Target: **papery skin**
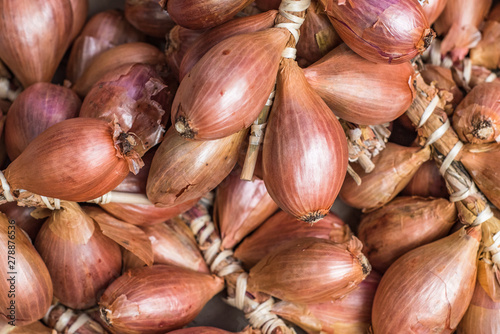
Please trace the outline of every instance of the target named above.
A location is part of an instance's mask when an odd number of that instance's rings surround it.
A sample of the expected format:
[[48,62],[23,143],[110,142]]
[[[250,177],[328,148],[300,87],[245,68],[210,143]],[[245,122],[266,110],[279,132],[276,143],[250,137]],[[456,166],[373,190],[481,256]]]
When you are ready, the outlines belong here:
[[473,297],[469,306],[457,329],[457,334],[494,334],[500,332],[500,303],[492,300],[478,281],[476,281]]
[[449,195],[446,187],[446,183],[444,179],[441,175],[435,161],[430,160],[423,163],[406,186],[401,192],[400,194],[407,196],[436,197],[434,198],[448,198]]
[[265,104],[273,88],[282,52],[289,37],[288,31],[281,28],[273,28],[262,31],[234,36],[226,39],[219,43],[203,56],[182,81],[175,97],[172,108],[171,119],[177,130],[183,137],[199,140],[210,140],[223,138],[250,126],[258,116]]
[[399,197],[375,211],[370,212],[363,216],[358,228],[358,235],[364,246],[363,252],[369,260],[373,268],[382,273],[395,261],[402,255],[413,249],[439,239],[447,235],[457,218],[457,212],[454,204],[445,199],[439,199],[412,197]]
[[300,38],[297,44],[297,59],[300,67],[306,67],[317,61],[334,48],[343,43],[340,37],[335,30],[330,22],[330,21],[316,1],[312,1],[311,4],[307,10],[304,23],[300,26]]
[[268,193],[262,180],[256,179],[251,181],[241,180],[239,170],[235,170],[217,187],[214,205],[214,219],[220,231],[222,242],[221,247],[224,249],[231,249],[255,229],[259,226],[277,210],[278,206],[272,199]]
[[[145,226],[140,228],[145,232],[152,244],[154,256],[154,264],[170,264],[208,274],[209,270],[191,230],[182,222],[178,220],[169,220],[164,223],[157,224],[152,226]],[[125,252],[124,257],[125,269],[141,266],[145,266],[143,262],[129,252]]]
[[321,220],[311,225],[299,221],[293,216],[283,211],[279,211],[267,220],[252,234],[244,239],[242,243],[235,250],[234,256],[244,263],[246,268],[250,269],[265,256],[273,251],[286,242],[304,237],[310,237],[321,238],[331,240],[336,243],[344,243],[351,239],[352,233],[348,225],[343,222],[339,217],[332,213],[330,213]]
[[161,2],[167,2],[163,6],[177,24],[186,28],[195,30],[211,28],[219,25],[227,21],[253,1],[251,0],[172,0],[164,1]]
[[163,53],[154,46],[146,43],[136,42],[138,43],[128,43],[117,46],[106,51],[95,57],[72,88],[81,98],[88,94],[94,84],[98,81],[107,73],[127,64],[131,66],[136,63],[139,63],[162,67],[165,62],[165,57]]
[[73,23],[72,5],[70,0],[52,0],[42,1],[20,0],[1,0],[0,5],[0,32],[0,38],[1,60],[9,67],[25,88],[36,82],[50,82],[69,44]]
[[147,183],[147,195],[150,201],[160,207],[169,207],[176,206],[203,196],[217,186],[231,172],[237,161],[239,149],[246,136],[246,129],[233,135],[221,139],[209,141],[189,141],[179,136],[174,128],[169,128],[153,160]]
[[[9,224],[9,221],[4,214],[0,214],[0,254],[6,263],[3,266],[2,278],[0,281],[0,289],[3,293],[0,296],[0,321],[11,321],[12,319],[6,317],[10,315],[8,308],[11,304],[11,300],[15,300],[15,326],[23,326],[32,323],[43,317],[46,312],[52,303],[53,293],[53,287],[51,278],[46,266],[42,259],[33,246],[28,238],[22,231],[13,224]],[[10,292],[10,273],[9,265],[14,265],[16,274],[14,279],[15,283],[14,296],[9,296]],[[9,247],[13,242],[15,245],[15,255],[8,254]],[[10,261],[9,255],[14,257],[14,263]]]
[[472,177],[475,183],[481,191],[497,208],[500,207],[500,187],[497,186],[500,184],[500,176],[498,166],[498,162],[500,158],[500,145],[495,143],[491,144],[474,145],[468,144],[463,148],[459,158]]
[[274,22],[277,15],[277,11],[269,11],[267,12],[251,16],[232,19],[224,24],[209,30],[204,33],[191,45],[190,45],[182,59],[179,70],[179,81],[181,81],[189,72],[193,67],[210,49],[223,40],[236,35],[260,31],[274,26]]
[[281,209],[306,222],[313,223],[326,215],[336,198],[344,179],[347,167],[347,144],[344,131],[338,121],[320,97],[311,87],[296,62],[290,59],[284,59],[278,75],[275,99],[269,119],[263,145],[263,178],[268,192]]
[[[10,164],[4,172],[4,174],[10,185],[11,189],[24,189],[40,195],[71,201],[87,201],[99,197],[112,190],[125,178],[129,171],[128,159],[135,167],[140,168],[140,161],[133,157],[133,151],[123,152],[119,139],[114,138],[116,129],[105,121],[94,119],[74,118],[57,123],[45,131],[32,141],[19,157]],[[119,132],[115,136],[119,136]]]
[[4,213],[8,218],[9,220],[13,220],[16,222],[16,226],[22,228],[23,231],[27,233],[31,240],[35,240],[36,237],[43,224],[44,221],[35,218],[31,216],[31,212],[36,209],[34,207],[30,207],[18,206],[16,202],[9,202],[4,204],[0,205],[0,212]]
[[417,0],[369,0],[365,1],[345,0],[321,0],[330,19],[335,29],[346,44],[359,55],[373,62],[380,63],[399,64],[410,60],[427,49],[435,35],[431,29],[422,8]]
[[123,66],[107,74],[94,84],[92,88],[84,99],[80,113],[80,117],[89,117],[102,119],[110,122],[116,120],[124,131],[133,133],[137,142],[136,151],[141,155],[160,142],[163,137],[165,124],[163,124],[164,114],[170,110],[176,87],[167,86],[157,72],[152,66],[144,64],[135,64]]
[[148,35],[159,38],[164,38],[167,33],[175,26],[175,23],[170,16],[160,5],[158,0],[126,0],[125,5],[125,16],[127,19],[134,27]]
[[393,199],[409,182],[422,164],[426,161],[430,159],[430,149],[427,147],[423,148],[415,147],[405,147],[389,142],[381,153],[372,159],[375,166],[374,170],[370,173],[366,174],[358,164],[352,164],[353,168],[357,174],[361,177],[362,185],[358,187],[352,177],[346,177],[344,183],[340,192],[340,196],[345,203],[355,208],[368,210],[379,208]]
[[300,326],[309,333],[320,334],[318,333],[347,334],[364,334],[369,333],[368,328],[370,327],[372,306],[374,295],[381,278],[381,275],[373,271],[359,284],[358,288],[343,298],[334,301],[323,303],[314,303],[306,305],[299,305],[284,301],[281,301],[273,305],[272,312],[289,321]]
[[103,209],[112,215],[128,223],[139,226],[149,226],[158,224],[166,221],[188,210],[198,202],[199,198],[194,199],[172,207],[167,207],[165,208],[152,205],[130,204],[113,203],[103,204],[99,205]]
[[425,66],[425,70],[419,71],[425,81],[429,85],[434,81],[438,89],[446,90],[453,94],[453,99],[451,103],[455,108],[464,99],[464,95],[453,78],[451,70],[445,67],[426,64]]
[[166,37],[166,44],[165,51],[166,61],[169,67],[177,78],[179,78],[179,74],[181,63],[185,54],[192,44],[196,42],[199,37],[206,31],[204,30],[191,30],[178,25],[171,29],[169,33]]
[[359,284],[371,272],[371,267],[366,258],[361,252],[362,244],[354,235],[348,243],[337,244],[332,241],[311,237],[292,240],[283,244],[258,262],[250,271],[248,279],[248,290],[266,293],[283,300],[302,304],[332,301],[341,298],[355,289]]
[[441,44],[441,54],[444,55],[451,51],[451,56],[454,61],[461,60],[466,56],[470,48],[475,46],[481,40],[481,34],[478,29],[480,24],[486,16],[492,3],[492,0],[479,0],[471,2],[467,0],[447,0],[447,4],[442,13],[434,25],[437,33],[441,35],[446,34]]
[[493,142],[496,143],[496,139],[500,134],[500,106],[498,102],[498,97],[500,93],[500,83],[495,82],[483,83],[478,85],[471,90],[455,110],[453,117],[453,127],[460,139],[464,142],[468,142],[474,144],[484,144]]
[[449,236],[411,251],[399,258],[388,270],[384,275],[377,289],[374,300],[372,315],[372,326],[375,334],[398,333],[452,333],[457,326],[466,311],[473,294],[476,275],[476,259],[479,246],[480,234],[480,227],[474,227],[467,230],[462,229]]
[[114,9],[101,12],[91,17],[74,43],[69,57],[66,71],[67,77],[71,82],[75,83],[85,71],[94,58],[105,51],[122,44],[126,43],[139,42],[144,40],[144,36],[126,21],[124,16],[123,11]]
[[303,70],[308,82],[323,99],[335,114],[345,120],[359,124],[372,125],[385,123],[394,120],[406,111],[411,104],[415,96],[413,84],[415,73],[410,63],[406,62],[397,65],[377,64],[369,61],[358,55],[348,48],[345,43],[330,51],[325,57]]
[[35,247],[46,264],[52,278],[54,286],[54,295],[62,304],[75,309],[83,309],[91,307],[97,303],[97,295],[101,292],[116,278],[120,275],[122,258],[119,246],[101,233],[98,225],[80,209],[76,203],[63,202],[61,210],[55,210],[42,227],[35,242]]
[[84,212],[98,224],[100,229],[104,235],[125,249],[133,253],[146,264],[149,266],[153,265],[154,257],[151,242],[146,234],[138,227],[124,222],[112,216],[100,208],[93,206],[85,206],[83,208]]
[[440,15],[444,9],[446,5],[448,0],[418,0],[418,1],[421,5],[423,9],[423,11],[427,18],[429,25],[432,25]]
[[5,134],[5,143],[8,155],[11,160],[15,160],[28,145],[31,141],[48,128],[57,123],[66,119],[77,117],[81,106],[81,101],[75,93],[66,87],[59,86],[49,83],[34,83],[21,93],[16,99],[9,110],[4,128]]
[[126,272],[109,286],[100,299],[101,317],[110,325],[112,330],[133,334],[158,334],[182,327],[192,321],[210,299],[224,288],[224,279],[169,265],[154,265],[156,266],[133,269]]

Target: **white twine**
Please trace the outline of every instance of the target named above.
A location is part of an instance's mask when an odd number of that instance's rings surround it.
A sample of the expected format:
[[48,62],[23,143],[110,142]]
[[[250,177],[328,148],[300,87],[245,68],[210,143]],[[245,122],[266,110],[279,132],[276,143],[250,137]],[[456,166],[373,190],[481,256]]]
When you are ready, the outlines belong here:
[[227,258],[233,255],[233,251],[229,250],[225,250],[221,252],[220,252],[211,264],[210,268],[211,272],[215,272],[217,267],[221,263]]
[[450,151],[444,160],[440,168],[440,172],[442,176],[444,176],[447,170],[460,152],[463,147],[464,147],[463,143],[459,140]]
[[237,279],[236,286],[235,297],[234,302],[235,300],[235,307],[241,310],[243,310],[245,303],[244,305],[245,300],[247,284],[248,274],[244,272],[239,275]]
[[258,146],[263,142],[264,136],[264,131],[267,125],[267,123],[263,123],[261,124],[253,124],[251,127],[251,135],[249,138],[249,144],[251,145]]
[[103,204],[108,204],[112,202],[112,192],[109,192],[97,198],[90,201],[88,201],[88,203]]
[[48,324],[49,320],[48,322],[50,314],[55,307],[59,305],[57,302],[56,304],[52,304],[49,308],[42,320],[46,324]]
[[456,202],[461,201],[466,198],[475,193],[477,193],[477,189],[474,183],[471,183],[470,187],[466,189],[456,192],[450,195],[450,199],[449,197],[450,202]]
[[465,58],[463,61],[463,67],[464,65],[463,73],[463,77],[466,84],[469,85],[471,79],[472,73],[472,63],[470,59],[471,58]]
[[205,255],[205,260],[208,265],[209,265],[213,262],[219,251],[221,246],[222,242],[219,237],[218,239],[212,241],[212,245],[206,250]]
[[272,106],[273,104],[274,99],[275,95],[275,90],[273,90],[268,98],[268,99],[265,104],[265,106]]
[[435,110],[440,100],[438,95],[436,95],[431,101],[427,107],[422,115],[422,116],[418,125],[418,128],[422,127],[428,120]]
[[476,226],[481,224],[483,223],[494,216],[494,215],[489,205],[486,205],[485,209],[480,213],[478,215],[472,224],[472,226]]
[[63,332],[63,331],[70,321],[74,314],[72,310],[71,309],[67,309],[61,316],[57,322],[54,327],[55,330],[59,332]]
[[496,74],[492,72],[485,80],[486,83],[493,82],[497,77],[497,75]]
[[70,327],[68,330],[68,334],[73,334],[90,320],[92,319],[85,313],[81,313],[77,319]]
[[295,48],[287,47],[282,51],[281,57],[286,58],[287,58],[295,60],[296,58],[297,51]]
[[201,216],[192,220],[191,224],[190,225],[192,230],[195,235],[204,227],[206,223],[210,222],[211,218],[208,214]]
[[[295,44],[297,44],[299,40],[300,35],[299,30],[301,26],[305,20],[305,18],[299,17],[289,12],[302,12],[306,10],[310,6],[311,0],[300,0],[296,1],[292,0],[283,0],[279,8],[280,15],[292,22],[285,22],[277,24],[275,27],[280,28],[285,28],[291,33],[295,40]],[[281,56],[284,58],[296,59],[296,48],[286,47]]]
[[437,129],[436,128],[435,132],[430,135],[427,140],[425,144],[425,146],[428,146],[434,143],[442,137],[450,127],[451,125],[449,121],[449,119],[447,119],[445,123]]
[[2,171],[0,171],[0,179],[1,185],[4,191],[3,195],[8,202],[12,202],[15,201],[15,200],[11,193],[11,189]]
[[283,328],[285,332],[290,331],[294,334],[296,332],[292,329],[289,329],[285,324],[282,319],[278,318],[279,317],[271,312],[274,301],[271,297],[267,301],[259,305],[256,309],[249,313],[245,315],[249,322],[255,328],[260,328],[264,334],[272,334],[276,328]]
[[204,244],[215,230],[215,227],[213,223],[211,222],[209,222],[206,226],[206,227],[201,233],[199,237],[199,242],[200,244]]
[[500,242],[500,231],[493,236],[494,243],[490,246],[485,248],[485,251],[493,253],[492,254],[492,262],[496,264],[498,266],[500,266],[500,248],[499,250]]
[[453,60],[448,56],[446,56],[442,61],[440,66],[441,66],[448,69],[452,67],[453,65]]
[[44,196],[40,196],[42,201],[46,206],[48,209],[53,210],[60,210],[61,208],[60,203],[60,199],[52,198],[52,199],[54,202],[54,206],[51,205],[50,200],[48,197]]

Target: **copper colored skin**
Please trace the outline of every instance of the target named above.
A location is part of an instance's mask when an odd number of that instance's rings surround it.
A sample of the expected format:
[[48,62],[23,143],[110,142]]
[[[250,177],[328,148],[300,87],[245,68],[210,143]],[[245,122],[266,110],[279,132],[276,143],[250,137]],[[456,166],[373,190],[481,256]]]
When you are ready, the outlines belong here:
[[421,6],[416,0],[370,0],[361,2],[341,0],[321,0],[335,29],[346,44],[359,55],[373,62],[395,64],[406,62],[424,51],[430,44],[435,34],[431,29]]
[[216,294],[224,288],[224,279],[169,265],[155,265],[155,266],[129,270],[111,284],[100,298],[101,316],[110,326],[112,330],[132,334],[161,334],[185,326],[196,317],[206,303]]
[[328,212],[338,194],[347,169],[347,144],[344,131],[336,118],[325,103],[309,84],[296,62],[290,59],[284,59],[278,75],[275,99],[266,130],[263,146],[263,177],[268,192],[281,209],[308,223],[313,223],[324,217]]
[[332,301],[341,298],[355,289],[358,285],[371,271],[368,261],[361,252],[362,244],[355,236],[349,242],[338,244],[328,240],[309,237],[288,241],[262,259],[250,270],[248,281],[248,290],[253,291],[258,291],[266,293],[283,300],[302,304],[307,303]]
[[399,197],[377,210],[364,215],[358,228],[358,235],[364,246],[363,250],[374,269],[383,272],[402,255],[413,249],[439,239],[447,235],[458,217],[454,204],[444,199],[428,199],[416,197]]
[[283,211],[279,211],[267,220],[252,234],[244,239],[235,251],[235,257],[242,261],[246,268],[250,269],[265,256],[287,241],[298,239],[304,237],[313,237],[331,240],[337,243],[344,243],[351,239],[352,234],[348,226],[338,217],[332,213],[329,214],[321,220],[311,225],[298,221],[294,216],[290,215]]
[[219,25],[227,21],[252,2],[252,0],[170,0],[166,1],[162,1],[164,7],[174,21],[178,24],[186,28],[195,30],[211,28]]
[[377,64],[366,60],[349,49],[346,44],[342,44],[303,71],[309,83],[324,100],[333,112],[341,118],[354,123],[372,125],[385,123],[394,120],[406,111],[413,101],[415,94],[413,83],[415,74],[411,65],[408,61],[397,65]]
[[[0,294],[0,322],[5,322],[13,321],[15,326],[23,326],[33,323],[44,316],[52,302],[53,294],[53,287],[51,277],[43,260],[33,246],[31,242],[21,229],[10,223],[5,215],[0,214],[0,254],[5,262],[5,269],[0,282],[0,289],[3,293]],[[17,274],[8,274],[12,270]],[[9,244],[10,246],[11,254],[9,254]],[[14,247],[15,254],[11,251]]]
[[278,206],[269,195],[263,181],[258,179],[251,181],[240,180],[240,171],[236,170],[229,175],[217,188],[214,206],[214,215],[221,234],[222,242],[221,247],[225,249],[232,249],[251,232],[259,226],[277,210]]
[[462,229],[449,236],[406,253],[395,262],[384,275],[375,294],[372,316],[373,330],[375,334],[398,333],[452,333],[465,313],[473,295],[477,269],[476,261],[480,237],[480,228],[476,227],[466,230]]

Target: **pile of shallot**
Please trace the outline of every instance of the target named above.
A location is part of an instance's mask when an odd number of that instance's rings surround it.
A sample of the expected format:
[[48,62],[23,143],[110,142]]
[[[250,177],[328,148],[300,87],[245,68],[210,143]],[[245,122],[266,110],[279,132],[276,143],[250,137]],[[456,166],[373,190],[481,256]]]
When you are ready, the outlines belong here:
[[[500,80],[495,76],[500,66],[500,5],[481,0],[125,0],[121,9],[109,9],[97,0],[0,0],[0,301],[0,333],[141,334],[292,334],[301,329],[309,333],[359,334],[430,333],[500,334],[500,125]],[[215,296],[240,311],[242,322],[206,305]],[[214,313],[212,323],[222,328],[201,326],[197,315]]]

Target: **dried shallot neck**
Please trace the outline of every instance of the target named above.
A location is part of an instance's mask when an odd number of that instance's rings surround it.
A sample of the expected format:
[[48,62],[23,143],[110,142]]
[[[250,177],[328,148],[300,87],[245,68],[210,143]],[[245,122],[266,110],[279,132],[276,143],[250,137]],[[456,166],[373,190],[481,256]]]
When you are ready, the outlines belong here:
[[53,329],[59,333],[75,333],[98,334],[104,334],[105,332],[101,325],[90,318],[87,313],[80,311],[75,311],[59,303],[55,303],[50,307],[42,320],[48,327]]
[[[276,28],[284,28],[288,30],[293,37],[289,39],[287,45],[283,51],[282,58],[287,59],[295,59],[297,54],[296,45],[300,36],[300,28],[303,24],[306,11],[310,6],[311,0],[283,0],[279,8],[279,13],[276,19]],[[251,127],[249,143],[241,175],[241,179],[246,180],[252,180],[259,151],[264,138],[265,130],[267,123],[267,119],[273,103],[275,93],[274,89],[270,95],[258,117]]]
[[260,329],[265,334],[295,334],[295,331],[287,326],[278,316],[270,312],[274,302],[274,298],[267,296],[263,298],[254,293],[246,291],[246,283],[248,275],[243,269],[239,261],[233,255],[233,250],[225,250],[221,251],[221,246],[222,242],[208,213],[207,207],[211,205],[211,194],[209,194],[190,210],[179,216],[181,220],[189,226],[195,235],[196,239],[208,265],[209,265],[211,272],[220,277],[225,278],[228,284],[228,297],[227,302],[231,305],[243,311],[251,326],[256,329]]
[[[388,129],[389,123],[378,125],[359,125],[339,119],[339,120],[346,135],[349,153],[349,162],[358,162],[365,172],[368,173],[372,172],[375,166],[371,159],[379,154],[386,146],[388,139],[391,134],[390,130]],[[359,186],[361,183],[361,179],[351,166],[347,171]]]
[[[455,160],[459,155],[464,145],[450,126],[450,122],[443,108],[448,102],[439,95],[437,89],[424,83],[420,75],[417,79],[417,97],[406,113],[418,130],[419,138],[426,146],[431,145],[441,173],[447,182],[451,202],[461,202],[463,210],[467,210],[467,215],[462,215],[465,224],[476,226],[487,222],[495,217],[484,195],[479,191],[471,177],[461,162]],[[493,254],[497,254],[498,250],[497,238],[494,243],[484,250]],[[500,256],[493,255],[495,265],[500,266]]]

